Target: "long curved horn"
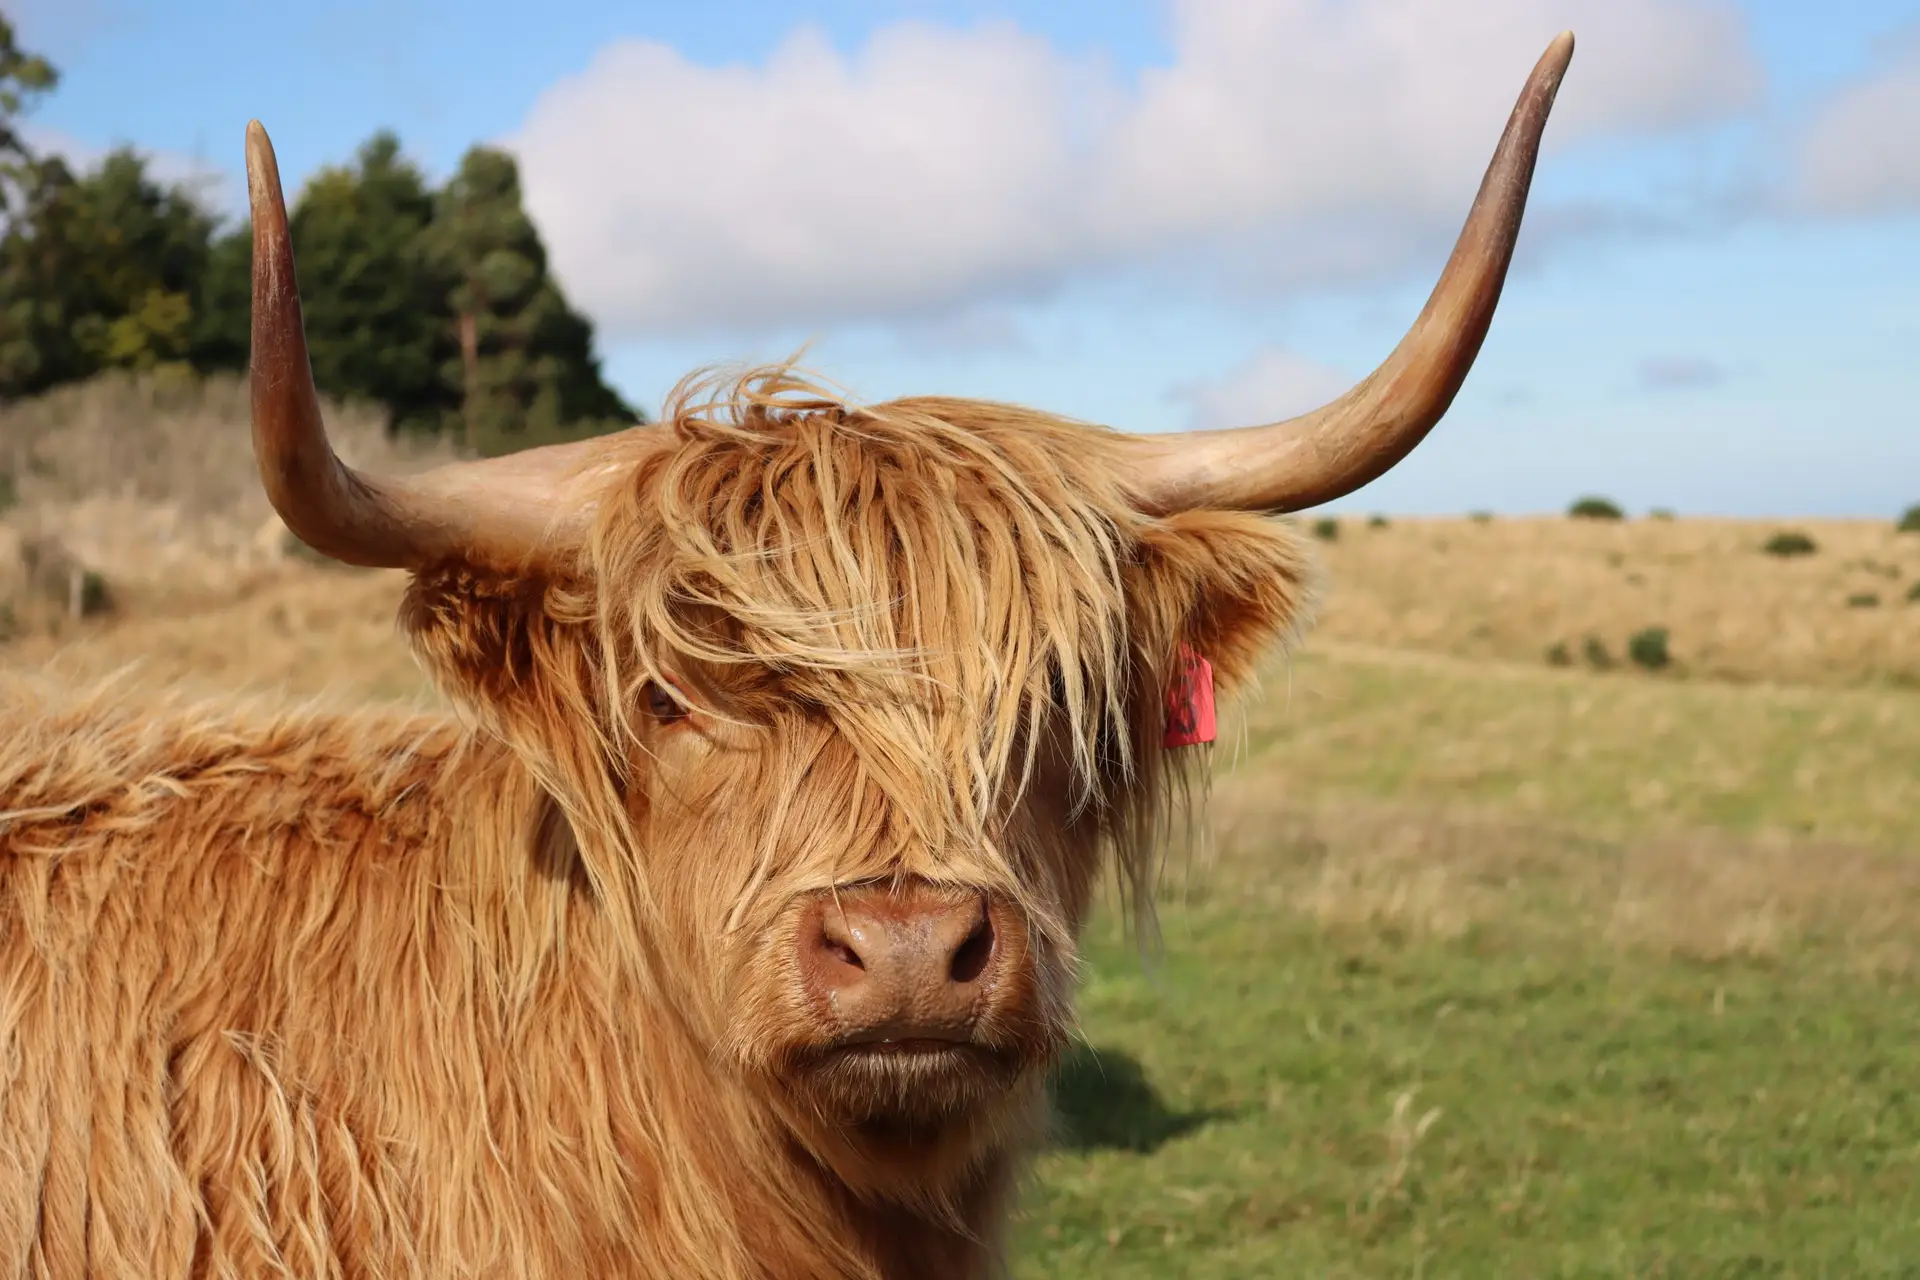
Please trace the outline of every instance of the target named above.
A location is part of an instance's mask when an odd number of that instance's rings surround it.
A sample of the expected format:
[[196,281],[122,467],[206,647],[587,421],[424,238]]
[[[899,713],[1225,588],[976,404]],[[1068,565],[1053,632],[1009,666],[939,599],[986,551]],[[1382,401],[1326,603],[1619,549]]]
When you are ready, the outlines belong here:
[[1544,127],[1575,45],[1571,31],[1556,37],[1537,63],[1513,111],[1454,250],[1426,306],[1395,350],[1373,373],[1332,403],[1299,417],[1266,425],[1200,432],[1124,436],[1139,492],[1148,508],[1160,512],[1205,508],[1268,511],[1298,510],[1336,499],[1378,478],[1407,455],[1444,414],[1464,380],[1488,330],[1514,248]]
[[306,343],[286,209],[274,151],[258,120],[247,125],[246,158],[253,230],[251,395],[253,439],[257,463],[269,500],[292,532],[314,549],[336,560],[361,566],[417,569],[453,560],[503,571],[564,567],[584,543],[593,508],[585,483],[605,460],[608,437],[528,450],[501,458],[454,463],[408,479],[370,476],[348,467],[334,453],[325,433]]

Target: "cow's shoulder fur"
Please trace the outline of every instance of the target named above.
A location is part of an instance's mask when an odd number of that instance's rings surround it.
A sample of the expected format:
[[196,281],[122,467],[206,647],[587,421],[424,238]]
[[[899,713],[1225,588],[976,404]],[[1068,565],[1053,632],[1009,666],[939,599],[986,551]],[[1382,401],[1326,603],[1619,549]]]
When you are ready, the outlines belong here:
[[0,677],[0,717],[10,728],[0,740],[0,813],[11,841],[56,820],[66,829],[58,841],[64,857],[80,845],[143,825],[200,820],[273,829],[313,817],[316,802],[329,814],[348,811],[379,818],[399,838],[424,838],[431,797],[420,790],[470,740],[448,715],[404,709],[330,708],[323,700],[301,705],[181,696],[144,689],[130,673],[81,688],[21,673]]
[[[78,694],[14,677],[0,687],[0,990],[0,1273],[103,1277],[205,1274],[560,1275],[858,1275],[897,1238],[939,1243],[875,1213],[849,1234],[849,1207],[782,1153],[753,1109],[715,1088],[705,1062],[610,952],[599,914],[574,866],[567,828],[511,755],[437,714],[281,709],[142,697],[121,682]],[[949,1240],[948,1260],[971,1252]]]

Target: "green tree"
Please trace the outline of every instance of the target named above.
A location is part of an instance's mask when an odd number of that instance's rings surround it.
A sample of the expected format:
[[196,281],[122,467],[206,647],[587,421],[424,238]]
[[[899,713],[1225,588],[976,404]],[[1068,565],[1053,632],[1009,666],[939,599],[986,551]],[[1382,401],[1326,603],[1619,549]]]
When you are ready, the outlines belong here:
[[[360,148],[355,166],[322,169],[303,190],[290,218],[315,382],[326,394],[377,401],[389,407],[395,427],[437,429],[458,407],[457,392],[441,378],[442,367],[456,352],[445,301],[450,282],[427,251],[426,233],[435,214],[435,198],[417,167],[402,157],[397,137],[383,130]],[[222,274],[208,286],[224,291],[232,288],[229,273],[240,259],[238,247],[223,244],[215,262]],[[209,326],[219,327],[210,310]]]
[[446,385],[459,391],[464,429],[469,442],[489,450],[566,433],[630,424],[640,416],[605,383],[593,346],[591,323],[572,309],[549,272],[546,252],[523,206],[517,166],[510,154],[478,145],[467,152],[457,173],[441,192],[431,233],[432,257],[451,284],[445,304],[452,316],[457,351],[442,369]]
[[251,339],[251,224],[243,220],[239,226],[215,237],[209,248],[206,265],[194,297],[191,343],[192,363],[201,372],[245,370],[249,359]]
[[146,369],[189,361],[192,353],[193,299],[204,273],[214,220],[184,187],[159,185],[149,177],[142,158],[124,148],[109,154],[93,172],[77,179],[59,158],[33,159],[16,168],[18,198],[0,245],[0,395],[26,395],[111,368]]
[[51,90],[57,83],[58,73],[44,58],[21,50],[18,46],[13,24],[0,12],[0,214],[11,211],[10,196],[21,176],[21,168],[34,160],[18,131],[16,121],[39,96]]
[[60,159],[29,160],[12,169],[14,193],[6,230],[0,237],[0,399],[20,396],[85,374],[86,370],[72,332],[71,266],[82,252],[73,245],[73,177]]
[[[465,424],[468,439],[492,451],[631,422],[638,416],[606,385],[594,354],[591,324],[570,307],[548,274],[546,254],[522,206],[516,165],[501,151],[475,147],[444,191],[434,192],[388,131],[365,142],[352,165],[324,168],[306,184],[290,215],[314,377],[324,393],[386,405],[395,427],[434,430]],[[78,177],[60,159],[31,157],[13,129],[14,118],[55,79],[45,61],[18,52],[10,25],[0,18],[0,180],[9,194],[0,211],[0,398],[28,395],[108,369],[189,366],[202,372],[245,368],[250,348],[251,226],[245,221],[225,231],[186,187],[159,184],[131,149],[114,150],[92,172]]]
[[81,241],[87,250],[79,268],[83,308],[75,323],[75,337],[94,367],[145,369],[189,358],[194,295],[205,272],[209,243],[216,221],[184,186],[161,186],[148,176],[144,160],[129,149],[121,147],[76,186]]

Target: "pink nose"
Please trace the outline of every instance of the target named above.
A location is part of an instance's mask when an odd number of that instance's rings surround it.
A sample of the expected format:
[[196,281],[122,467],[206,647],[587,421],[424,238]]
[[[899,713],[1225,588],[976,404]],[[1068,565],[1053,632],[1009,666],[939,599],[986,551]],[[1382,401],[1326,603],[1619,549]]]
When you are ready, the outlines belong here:
[[805,990],[826,1012],[841,1044],[874,1044],[919,1041],[968,1041],[998,976],[1007,949],[996,928],[995,911],[984,895],[923,884],[859,886],[819,897],[803,915],[798,940],[798,969]]

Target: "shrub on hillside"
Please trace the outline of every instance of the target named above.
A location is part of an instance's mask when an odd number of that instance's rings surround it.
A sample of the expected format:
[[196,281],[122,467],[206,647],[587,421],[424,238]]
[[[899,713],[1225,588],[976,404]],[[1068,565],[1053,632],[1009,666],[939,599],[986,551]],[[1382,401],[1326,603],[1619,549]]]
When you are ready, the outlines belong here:
[[1563,641],[1557,641],[1545,650],[1545,659],[1548,665],[1558,667],[1569,667],[1573,665],[1573,656],[1567,644]]
[[1851,594],[1846,601],[1848,608],[1868,608],[1877,607],[1880,603],[1880,598],[1877,593],[1866,592]]
[[1920,504],[1915,504],[1907,509],[1900,518],[1896,527],[1898,532],[1907,533],[1920,533]]
[[103,575],[91,569],[82,570],[77,584],[70,581],[69,602],[69,614],[81,617],[90,617],[110,611],[113,607],[113,601]]
[[1569,517],[1577,519],[1618,521],[1624,519],[1624,512],[1616,503],[1604,497],[1589,495],[1578,499],[1569,506],[1568,513]]
[[1788,558],[1815,554],[1817,545],[1812,538],[1803,532],[1790,530],[1774,533],[1761,548],[1765,553],[1777,557]]
[[1339,523],[1337,519],[1328,517],[1317,520],[1313,526],[1313,533],[1316,538],[1325,541],[1337,541],[1339,534]]
[[1369,528],[1383,528],[1388,526],[1388,519],[1384,514],[1375,513],[1369,517],[1367,523]]
[[1914,603],[1920,604],[1920,580],[1916,580],[1909,588],[1906,594],[1907,601]]
[[1676,517],[1675,513],[1671,508],[1662,507],[1654,507],[1649,512],[1649,519],[1664,521],[1673,521]]
[[1628,643],[1628,655],[1630,660],[1638,666],[1649,671],[1657,671],[1667,668],[1672,661],[1669,649],[1669,632],[1667,628],[1655,626],[1643,629],[1632,636]]
[[1589,635],[1584,642],[1583,649],[1587,664],[1597,670],[1609,670],[1615,665],[1614,661],[1603,640],[1599,636]]

